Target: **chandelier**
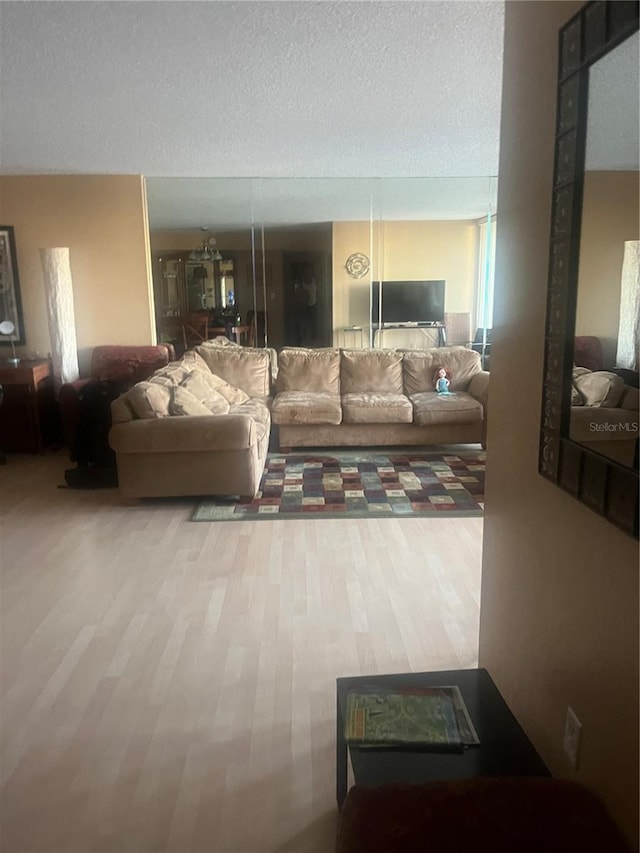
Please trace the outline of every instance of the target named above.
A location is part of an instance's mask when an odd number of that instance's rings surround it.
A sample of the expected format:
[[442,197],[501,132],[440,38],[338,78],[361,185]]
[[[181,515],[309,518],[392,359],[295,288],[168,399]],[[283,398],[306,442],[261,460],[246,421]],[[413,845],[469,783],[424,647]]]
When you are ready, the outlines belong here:
[[209,236],[209,229],[204,227],[200,229],[207,235],[203,239],[202,246],[191,251],[189,255],[189,260],[198,261],[217,261],[222,260],[222,256],[219,250],[216,249],[216,239]]

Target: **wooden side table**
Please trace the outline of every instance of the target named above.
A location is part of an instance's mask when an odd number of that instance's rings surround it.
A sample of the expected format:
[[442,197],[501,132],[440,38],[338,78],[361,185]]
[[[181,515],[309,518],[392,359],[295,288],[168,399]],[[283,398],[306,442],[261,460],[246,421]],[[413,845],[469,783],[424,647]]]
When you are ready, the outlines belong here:
[[0,360],[0,383],[4,390],[4,397],[0,412],[0,446],[4,451],[43,452],[45,441],[43,433],[43,425],[54,406],[53,385],[50,360],[45,359],[22,359],[17,366],[12,366]]

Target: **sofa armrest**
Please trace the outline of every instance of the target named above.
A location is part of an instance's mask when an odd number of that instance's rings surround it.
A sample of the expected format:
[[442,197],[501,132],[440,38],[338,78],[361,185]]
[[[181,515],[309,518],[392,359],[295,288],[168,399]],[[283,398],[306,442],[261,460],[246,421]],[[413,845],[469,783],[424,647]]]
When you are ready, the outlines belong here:
[[468,392],[477,400],[482,404],[485,411],[485,420],[486,418],[486,412],[488,405],[488,390],[490,373],[487,371],[481,371],[473,376],[468,387]]
[[483,405],[483,415],[481,441],[482,448],[486,450],[487,440],[488,399],[489,381],[490,373],[483,370],[472,377],[468,387],[468,393]]
[[109,445],[118,453],[180,452],[185,451],[225,451],[249,449],[257,443],[257,433],[255,421],[249,415],[200,415],[196,416],[180,416],[152,419],[142,419],[114,425],[109,434]]
[[639,427],[640,417],[637,410],[619,408],[572,406],[570,420],[570,438],[575,441],[580,442],[626,441],[639,439]]
[[640,393],[639,389],[629,386],[625,384],[622,395],[617,407],[626,410],[631,410],[637,413],[640,411]]

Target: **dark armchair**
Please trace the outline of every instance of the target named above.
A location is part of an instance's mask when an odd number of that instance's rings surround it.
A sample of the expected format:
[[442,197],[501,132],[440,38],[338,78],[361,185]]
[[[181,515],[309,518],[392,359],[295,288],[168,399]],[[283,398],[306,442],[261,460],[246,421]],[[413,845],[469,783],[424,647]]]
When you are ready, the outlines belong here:
[[58,400],[63,436],[66,444],[71,448],[75,437],[79,416],[79,394],[86,385],[94,380],[120,382],[124,391],[136,383],[147,378],[156,370],[175,360],[175,351],[173,345],[164,343],[156,345],[104,345],[95,347],[92,354],[90,376],[61,386]]

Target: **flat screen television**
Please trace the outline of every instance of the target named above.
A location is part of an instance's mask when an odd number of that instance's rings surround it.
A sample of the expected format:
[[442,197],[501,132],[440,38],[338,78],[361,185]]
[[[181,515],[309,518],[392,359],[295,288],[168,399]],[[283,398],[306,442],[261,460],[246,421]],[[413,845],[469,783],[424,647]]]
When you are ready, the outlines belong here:
[[372,323],[375,327],[380,325],[414,323],[425,324],[444,323],[445,280],[431,280],[427,281],[392,281],[372,282]]

